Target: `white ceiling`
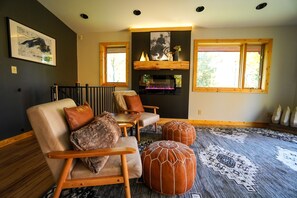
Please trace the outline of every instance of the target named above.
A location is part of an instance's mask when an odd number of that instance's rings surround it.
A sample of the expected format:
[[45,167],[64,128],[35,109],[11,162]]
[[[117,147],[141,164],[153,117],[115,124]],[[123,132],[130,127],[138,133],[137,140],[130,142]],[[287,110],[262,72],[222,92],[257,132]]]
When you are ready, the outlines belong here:
[[[94,32],[106,32],[127,30],[132,27],[173,27],[188,26],[208,28],[237,27],[277,26],[293,25],[297,25],[297,0],[37,0],[74,31],[79,34]],[[259,3],[267,2],[268,5],[262,10],[256,10],[255,8]],[[132,11],[136,9],[141,10],[142,14],[139,16],[135,16]],[[200,13],[195,12],[198,6],[204,6],[205,10]],[[81,12],[87,14],[90,18],[85,20],[80,17]]]

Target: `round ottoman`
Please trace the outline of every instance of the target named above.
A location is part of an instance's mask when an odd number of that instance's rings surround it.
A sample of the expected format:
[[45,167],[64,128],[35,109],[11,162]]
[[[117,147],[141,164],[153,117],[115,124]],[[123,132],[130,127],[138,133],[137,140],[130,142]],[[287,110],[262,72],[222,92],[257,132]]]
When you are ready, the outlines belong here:
[[185,144],[189,146],[194,143],[194,142],[196,138],[196,133],[195,129],[192,125],[185,122],[179,121],[171,121],[166,123],[165,123],[162,128],[162,139],[167,140],[172,140],[180,142]]
[[196,158],[193,150],[186,145],[178,142],[172,141],[158,141],[154,142],[144,149],[141,156],[143,167],[143,178],[146,185],[152,189],[160,193],[170,195],[182,194],[186,192],[191,189],[195,180],[196,172]]

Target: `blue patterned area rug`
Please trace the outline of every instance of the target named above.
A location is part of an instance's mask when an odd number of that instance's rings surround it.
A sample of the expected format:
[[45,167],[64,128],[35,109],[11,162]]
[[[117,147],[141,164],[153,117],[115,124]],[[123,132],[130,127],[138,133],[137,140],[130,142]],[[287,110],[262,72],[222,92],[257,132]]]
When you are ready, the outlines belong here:
[[[157,197],[196,198],[268,198],[276,197],[279,198],[297,198],[297,136],[267,129],[253,128],[196,128],[197,137],[195,142],[191,147],[195,152],[197,160],[197,173],[195,182],[191,190],[182,195],[172,196],[167,196],[161,195],[151,190],[139,179],[130,180],[131,192],[133,198],[153,198]],[[90,198],[96,197],[100,198],[115,197],[124,197],[125,192],[122,185],[108,185],[110,186],[89,187],[63,190],[61,197],[66,198]],[[148,127],[142,130],[141,139],[140,150],[152,142],[161,139],[161,128],[159,127],[157,133],[153,132],[152,128]],[[54,187],[44,195],[44,198],[51,197],[53,193]]]

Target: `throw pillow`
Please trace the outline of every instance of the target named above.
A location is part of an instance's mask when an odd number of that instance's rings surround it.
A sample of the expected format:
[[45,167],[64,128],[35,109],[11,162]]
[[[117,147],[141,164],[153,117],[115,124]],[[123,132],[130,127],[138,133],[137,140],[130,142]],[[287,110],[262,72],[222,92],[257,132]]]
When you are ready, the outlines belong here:
[[91,108],[87,102],[85,102],[84,105],[79,106],[70,108],[64,108],[65,116],[71,131],[78,130],[78,129],[92,121],[94,117],[94,114]]
[[280,105],[278,105],[278,107],[274,110],[272,118],[272,123],[279,124],[281,116],[282,110]]
[[139,95],[130,96],[126,95],[124,95],[124,97],[126,104],[128,108],[128,110],[131,110],[140,112],[144,112],[144,109],[140,98]]
[[289,125],[290,113],[290,109],[288,106],[284,111],[281,117],[281,123],[280,121],[281,125],[288,126]]
[[290,120],[290,126],[293,127],[297,127],[297,105],[292,112]]
[[[70,136],[70,140],[75,150],[93,150],[103,148],[110,148],[114,147],[119,138],[121,134],[120,128],[115,120],[110,113],[104,112],[102,115],[95,117],[93,121],[87,125],[83,127],[78,130],[72,132]],[[109,157],[110,156],[99,156],[101,157],[83,158],[81,159],[85,166],[94,173],[98,173],[103,168]]]

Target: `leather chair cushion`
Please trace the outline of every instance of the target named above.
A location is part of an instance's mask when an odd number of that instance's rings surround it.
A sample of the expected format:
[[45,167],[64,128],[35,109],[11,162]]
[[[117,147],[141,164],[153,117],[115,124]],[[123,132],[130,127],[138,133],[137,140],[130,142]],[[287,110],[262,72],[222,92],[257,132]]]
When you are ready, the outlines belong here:
[[144,109],[140,98],[139,95],[129,96],[130,95],[125,95],[123,96],[124,98],[128,109],[131,110],[140,112],[144,112]]
[[195,129],[192,125],[185,122],[179,121],[172,121],[165,123],[162,127],[162,139],[167,140],[171,140],[180,142],[185,144],[189,146],[194,143],[194,142],[196,138],[196,133]]
[[[118,140],[121,134],[121,131],[117,123],[110,113],[104,113],[100,116],[95,117],[93,121],[87,125],[83,127],[78,130],[72,132],[70,136],[70,140],[75,150],[93,150],[103,148],[110,148],[114,147]],[[107,161],[109,156],[101,156],[103,157],[83,158],[81,159],[85,166],[89,168],[92,172],[97,173],[101,170]]]
[[84,105],[79,106],[70,108],[64,108],[65,116],[71,131],[77,130],[83,126],[84,126],[92,121],[94,117],[94,114],[91,108],[87,102],[85,102]]
[[191,189],[194,183],[196,175],[196,157],[192,149],[186,145],[178,142],[172,141],[158,141],[154,142],[145,148],[141,156],[142,161],[143,165],[143,178],[146,185],[152,189],[158,192],[163,194],[170,195],[182,194],[186,192]]

